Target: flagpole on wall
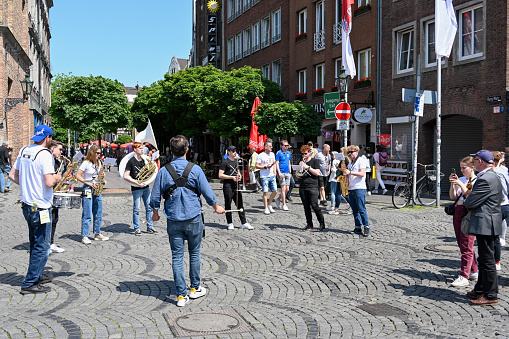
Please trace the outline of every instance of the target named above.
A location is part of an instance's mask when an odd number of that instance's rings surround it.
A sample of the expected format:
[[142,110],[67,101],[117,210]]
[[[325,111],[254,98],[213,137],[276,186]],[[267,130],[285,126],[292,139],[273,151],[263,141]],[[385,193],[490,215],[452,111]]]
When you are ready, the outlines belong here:
[[441,163],[441,58],[439,55],[437,58],[437,99],[436,122],[436,183],[437,181],[436,190],[436,206],[439,207],[440,205],[441,185],[440,181],[441,179],[440,175]]

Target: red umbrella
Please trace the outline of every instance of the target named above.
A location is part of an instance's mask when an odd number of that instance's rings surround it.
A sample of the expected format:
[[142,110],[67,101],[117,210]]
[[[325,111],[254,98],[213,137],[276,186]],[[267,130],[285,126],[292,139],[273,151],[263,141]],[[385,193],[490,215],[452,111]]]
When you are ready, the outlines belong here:
[[116,150],[118,146],[117,144],[113,143],[109,145],[111,146],[113,150]]
[[257,125],[256,125],[254,120],[254,116],[260,103],[261,103],[259,97],[256,97],[254,101],[254,102],[251,113],[252,121],[252,125],[250,134],[249,147],[251,148],[255,148],[256,152],[260,152],[264,150],[264,143],[267,139],[267,135],[261,135],[259,134]]
[[132,143],[126,143],[119,146],[122,148],[128,148],[126,147]]

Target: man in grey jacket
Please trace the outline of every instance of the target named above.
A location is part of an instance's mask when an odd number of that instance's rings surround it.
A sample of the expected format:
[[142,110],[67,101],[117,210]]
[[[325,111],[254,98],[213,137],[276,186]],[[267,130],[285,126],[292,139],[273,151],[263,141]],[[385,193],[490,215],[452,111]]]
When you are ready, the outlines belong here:
[[501,203],[503,198],[502,185],[498,176],[492,169],[494,160],[493,154],[487,150],[482,150],[474,154],[471,154],[474,158],[475,169],[479,172],[471,192],[465,200],[464,205],[471,212],[468,232],[476,235],[478,247],[478,253],[479,275],[478,280],[473,290],[466,294],[475,300],[471,300],[472,305],[498,305],[498,281],[494,255],[496,236],[500,235],[502,231],[502,222]]

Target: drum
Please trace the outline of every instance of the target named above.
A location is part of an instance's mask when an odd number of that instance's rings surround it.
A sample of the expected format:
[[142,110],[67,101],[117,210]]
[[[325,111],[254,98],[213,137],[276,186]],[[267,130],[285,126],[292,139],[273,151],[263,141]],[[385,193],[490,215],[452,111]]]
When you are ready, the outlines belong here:
[[53,198],[53,207],[63,209],[77,209],[81,208],[81,196],[80,194],[72,193],[54,193]]

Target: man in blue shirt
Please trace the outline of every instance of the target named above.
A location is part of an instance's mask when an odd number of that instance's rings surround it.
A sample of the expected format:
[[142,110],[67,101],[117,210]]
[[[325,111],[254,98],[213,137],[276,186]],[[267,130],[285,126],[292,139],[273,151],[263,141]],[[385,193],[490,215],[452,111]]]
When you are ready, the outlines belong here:
[[281,150],[278,151],[275,157],[275,160],[277,165],[276,167],[281,188],[281,192],[280,196],[276,200],[276,204],[279,209],[282,201],[282,209],[285,211],[289,211],[286,202],[286,197],[289,187],[291,179],[291,154],[289,150],[288,151],[289,144],[287,140],[281,140]]
[[[177,297],[177,306],[181,307],[186,305],[190,298],[195,299],[205,295],[207,290],[200,284],[200,266],[201,262],[200,249],[204,227],[201,213],[202,209],[200,195],[203,195],[207,203],[214,208],[215,212],[219,214],[225,214],[225,209],[217,204],[217,200],[200,166],[193,166],[188,176],[186,186],[176,188],[164,202],[163,212],[167,219],[167,228],[172,254],[172,265]],[[164,166],[158,173],[151,193],[150,206],[154,212],[152,220],[156,221],[160,219],[158,212],[160,205],[161,198],[168,189],[174,186],[175,182],[168,169]],[[179,176],[182,176],[187,165],[186,155],[189,149],[189,143],[186,137],[179,135],[170,139],[170,145],[173,158],[170,164]],[[191,287],[189,295],[187,295],[184,267],[184,256],[185,246],[184,242],[187,238],[188,244]]]

